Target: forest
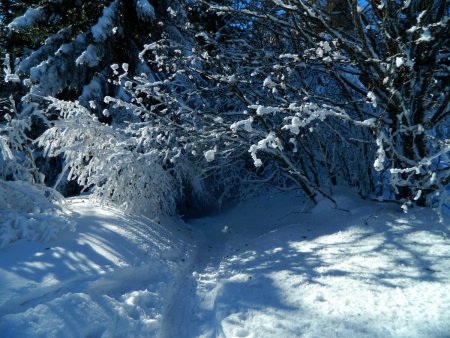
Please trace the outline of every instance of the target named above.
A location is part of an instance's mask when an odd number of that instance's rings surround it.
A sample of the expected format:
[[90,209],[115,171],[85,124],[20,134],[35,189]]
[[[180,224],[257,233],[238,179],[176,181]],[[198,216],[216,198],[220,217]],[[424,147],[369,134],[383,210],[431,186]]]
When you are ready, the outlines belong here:
[[87,190],[96,198],[110,200],[129,209],[152,215],[160,213],[173,214],[182,209],[204,209],[251,192],[256,185],[267,184],[286,189],[298,186],[313,202],[318,195],[332,199],[333,185],[354,186],[362,197],[399,201],[405,209],[414,204],[442,209],[448,203],[449,169],[449,7],[447,1],[292,1],[235,1],[212,3],[201,1],[162,1],[155,5],[143,0],[125,4],[119,1],[36,1],[34,7],[23,1],[3,1],[1,9],[2,28],[1,51],[4,58],[4,76],[0,87],[2,100],[0,177],[4,197],[3,206],[14,209],[14,195],[8,191],[30,190],[45,197],[62,195],[71,196]]
[[[282,194],[273,213],[284,211],[279,201],[300,209],[307,220],[310,210],[344,210],[349,213],[366,203],[377,203],[414,220],[428,214],[423,229],[438,227],[449,237],[450,193],[450,4],[448,0],[105,0],[40,0],[26,1],[2,0],[0,4],[0,55],[3,60],[0,81],[0,252],[31,241],[49,243],[78,228],[70,205],[80,200],[159,222],[187,222],[224,213],[231,207],[265,195]],[[216,236],[236,227],[217,222],[219,231],[194,229],[198,236]],[[110,333],[97,336],[154,336],[149,333]],[[259,337],[272,336],[254,325],[247,333]],[[247,334],[216,332],[206,336],[235,337]],[[161,330],[158,336],[181,337],[180,332]],[[0,338],[2,316],[9,311],[7,303],[0,305]],[[372,214],[355,214],[367,226]],[[450,319],[450,309],[440,311],[441,320]],[[359,200],[357,204],[346,203],[348,194]],[[380,230],[391,221],[378,219]],[[439,259],[443,265],[450,262],[448,255]],[[208,239],[198,245],[207,251]],[[188,336],[203,336],[193,329]],[[400,330],[391,336],[404,337]],[[339,223],[329,229],[340,231]],[[353,332],[355,338],[367,335]]]

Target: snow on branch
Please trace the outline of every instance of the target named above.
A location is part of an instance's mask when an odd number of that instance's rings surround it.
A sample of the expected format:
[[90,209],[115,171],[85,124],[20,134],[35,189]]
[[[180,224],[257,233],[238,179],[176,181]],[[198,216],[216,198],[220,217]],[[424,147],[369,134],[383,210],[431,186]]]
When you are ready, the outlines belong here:
[[100,42],[104,41],[113,34],[113,29],[115,25],[116,16],[119,9],[119,1],[115,0],[107,7],[103,9],[102,15],[94,26],[92,26],[91,31],[95,41]]
[[149,20],[155,20],[156,18],[154,7],[146,0],[135,0],[136,4],[136,8],[137,14],[140,19],[144,21]]
[[12,72],[11,65],[10,55],[6,53],[3,64],[4,66],[4,71],[5,75],[4,80],[7,84],[9,82],[13,82],[15,83],[20,82],[20,79],[18,75]]
[[79,184],[86,189],[92,189],[91,198],[102,202],[109,200],[122,206],[126,209],[140,212],[152,216],[157,216],[161,214],[170,214],[174,212],[177,193],[171,177],[161,166],[159,158],[160,154],[156,150],[149,148],[142,148],[139,138],[140,131],[133,128],[115,128],[102,123],[86,108],[75,103],[49,98],[51,102],[48,109],[57,109],[65,119],[55,122],[54,126],[46,131],[37,141],[47,155],[56,156],[63,154],[69,168],[68,179],[76,179]]
[[42,7],[39,7],[35,8],[29,8],[23,15],[16,18],[10,23],[8,24],[8,28],[12,30],[18,30],[28,28],[33,26],[34,25],[43,18],[45,12],[43,8]]

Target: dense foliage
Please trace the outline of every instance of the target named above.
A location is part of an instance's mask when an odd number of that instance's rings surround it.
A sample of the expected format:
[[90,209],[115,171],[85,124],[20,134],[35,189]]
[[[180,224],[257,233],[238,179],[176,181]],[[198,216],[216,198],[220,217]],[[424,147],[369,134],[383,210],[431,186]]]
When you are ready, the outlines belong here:
[[[32,8],[18,1],[5,2],[1,10],[2,29],[9,35],[1,41],[2,51],[10,54],[5,59],[5,79],[1,87],[6,119],[2,122],[2,180],[25,180],[13,166],[40,176],[34,160],[39,150],[47,163],[50,156],[59,158],[57,173],[47,174],[47,183],[55,184],[64,179],[75,180],[95,197],[112,200],[129,208],[150,214],[173,213],[184,208],[206,208],[214,200],[239,198],[261,184],[272,184],[282,189],[301,188],[313,202],[319,194],[333,200],[333,186],[342,184],[356,187],[362,196],[400,201],[405,209],[414,204],[442,207],[447,203],[450,172],[449,8],[445,1],[397,1],[313,0],[221,1],[114,1],[36,2]],[[14,19],[19,7],[24,15]],[[45,23],[55,21],[49,29]]]

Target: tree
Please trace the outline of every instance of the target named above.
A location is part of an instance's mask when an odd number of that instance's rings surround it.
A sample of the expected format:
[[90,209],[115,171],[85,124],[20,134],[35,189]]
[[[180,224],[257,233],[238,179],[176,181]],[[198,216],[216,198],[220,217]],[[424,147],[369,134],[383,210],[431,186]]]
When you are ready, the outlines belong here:
[[[168,9],[173,1],[164,1],[152,6],[147,0],[125,1],[41,1],[3,1],[0,5],[0,51],[4,59],[4,75],[0,81],[0,195],[0,211],[2,222],[0,229],[0,246],[21,238],[48,238],[60,228],[56,225],[68,223],[57,219],[64,216],[57,202],[61,197],[55,190],[44,185],[56,186],[67,177],[63,169],[66,165],[61,156],[54,160],[47,158],[36,146],[35,139],[57,122],[58,114],[52,109],[45,109],[47,102],[45,98],[50,95],[69,100],[79,100],[81,109],[89,107],[92,118],[96,116],[108,123],[124,123],[122,114],[117,111],[117,117],[102,115],[103,97],[107,94],[120,97],[124,91],[107,81],[114,70],[109,67],[114,62],[127,63],[127,71],[131,73],[146,73],[151,75],[152,70],[141,66],[137,61],[141,43],[159,36],[166,30],[176,36],[176,31],[170,28]],[[160,179],[161,186],[149,187],[143,194],[164,188]],[[125,183],[124,188],[133,188]]]
[[[328,89],[333,88],[338,95],[333,95],[332,106],[344,109],[350,118],[364,124],[375,138],[377,146],[377,156],[374,164],[377,172],[388,177],[398,199],[423,204],[437,194],[446,199],[445,187],[450,183],[448,126],[450,93],[448,85],[449,25],[448,20],[449,8],[445,1],[369,1],[360,4],[356,1],[305,1],[301,0],[283,1],[262,1],[260,6],[254,6],[252,1],[245,8],[211,5],[213,11],[249,18],[254,23],[267,28],[290,54],[282,53],[274,56],[280,60],[288,58],[290,63],[280,67],[283,73],[308,67],[322,73]],[[330,95],[321,93],[320,86],[293,85],[298,90],[297,101],[305,94],[320,104],[330,103]],[[279,76],[276,81],[271,77],[270,87],[281,93],[288,84]],[[349,13],[345,20],[337,19],[342,12]],[[333,128],[342,133],[342,127],[334,124]],[[277,14],[267,14],[268,7]],[[298,77],[304,85],[305,78]]]
[[[187,1],[177,8],[166,2],[153,9],[164,21],[141,52],[127,46],[134,53],[104,69],[102,81],[94,79],[85,87],[78,103],[61,100],[68,94],[45,97],[47,115],[57,119],[38,141],[53,156],[65,155],[70,176],[99,196],[123,203],[131,201],[140,208],[153,203],[160,210],[172,210],[181,196],[195,196],[200,201],[210,194],[223,198],[236,196],[254,183],[269,182],[285,189],[299,187],[315,202],[318,193],[332,199],[331,186],[344,183],[356,187],[366,197],[396,198],[407,204],[445,203],[447,196],[445,190],[449,183],[448,95],[448,8],[438,1],[368,1],[360,5],[355,1],[266,0],[262,1],[208,3]],[[77,64],[97,69],[103,61],[92,57],[108,45],[114,10],[124,10],[125,5],[115,0],[103,12],[102,17],[76,45],[69,43],[57,50]],[[34,97],[41,88],[37,82],[30,87]],[[94,37],[108,35],[101,45]],[[35,69],[36,74],[48,67],[45,63]],[[106,96],[100,83],[104,83],[110,94]],[[102,144],[98,141],[107,135],[108,141]],[[161,190],[154,188],[159,180]],[[145,174],[142,180],[137,170]]]
[[[53,238],[60,230],[72,226],[65,216],[62,198],[54,189],[49,188],[44,185],[44,178],[36,166],[30,143],[30,139],[27,134],[31,128],[30,119],[24,119],[17,111],[15,102],[12,95],[7,98],[0,98],[2,123],[0,125],[0,249],[10,243],[20,239],[37,240],[35,239],[45,240]],[[11,73],[8,55],[5,59],[5,79],[7,84],[16,81],[17,77]]]
[[[331,198],[321,186],[322,181],[329,181],[330,162],[316,137],[298,141],[298,146],[311,153],[298,157],[297,142],[279,116],[283,113],[290,121],[292,111],[303,108],[313,115],[322,116],[330,115],[341,116],[337,110],[310,103],[300,106],[291,106],[270,111],[270,107],[251,105],[255,100],[262,98],[273,89],[263,68],[254,74],[255,68],[242,66],[242,60],[253,59],[260,66],[264,64],[272,66],[274,60],[266,45],[256,50],[239,42],[248,32],[238,25],[218,30],[233,38],[220,41],[222,35],[210,30],[206,33],[199,25],[190,35],[197,38],[188,44],[166,37],[147,45],[141,53],[141,58],[150,68],[160,70],[153,76],[132,76],[127,72],[128,66],[112,65],[116,75],[115,83],[122,86],[126,94],[119,98],[106,97],[105,101],[111,105],[106,114],[121,108],[129,112],[129,123],[125,125],[116,125],[111,129],[89,119],[80,119],[75,113],[78,108],[58,100],[50,107],[56,107],[65,118],[42,136],[40,142],[53,155],[65,152],[70,166],[82,185],[91,186],[102,196],[109,195],[121,202],[134,199],[138,201],[143,192],[132,198],[133,191],[111,190],[107,187],[116,187],[121,175],[132,177],[131,168],[141,168],[145,158],[153,160],[152,167],[158,168],[158,164],[177,182],[175,191],[181,190],[185,198],[199,199],[208,192],[221,199],[234,197],[247,190],[242,187],[264,182],[276,184],[282,188],[290,188],[297,183],[314,201],[316,191]],[[151,185],[156,176],[160,181],[161,174],[148,172],[146,176],[147,183],[138,186]],[[108,136],[111,143],[98,144],[96,137],[103,134]],[[202,182],[191,173],[196,171],[202,172]],[[260,83],[247,81],[253,76],[260,79]],[[116,160],[119,154],[126,157],[128,161]],[[112,173],[105,169],[113,164]],[[261,159],[268,159],[263,168]],[[265,103],[276,97],[271,95]],[[113,147],[118,150],[111,154]],[[271,112],[279,112],[277,117]],[[263,154],[257,157],[256,151]],[[315,160],[314,153],[320,157]]]
[[[2,48],[9,56],[10,74],[21,80],[13,84],[1,80],[0,87],[3,97],[13,96],[22,119],[30,117],[33,128],[27,134],[33,139],[39,136],[47,127],[48,123],[45,119],[54,120],[58,115],[49,111],[47,116],[39,118],[31,117],[35,112],[39,112],[45,105],[43,98],[49,95],[68,100],[77,100],[85,107],[93,106],[92,111],[103,121],[111,123],[115,116],[106,117],[102,113],[104,106],[103,99],[105,95],[120,96],[122,91],[107,81],[113,72],[109,65],[115,63],[121,64],[126,62],[129,66],[129,74],[153,73],[151,69],[142,67],[138,58],[139,50],[145,42],[157,38],[166,30],[176,35],[176,31],[169,25],[172,18],[166,10],[172,5],[172,1],[163,1],[154,6],[146,0],[124,1],[62,1],[40,0],[32,2],[10,1],[2,3],[2,27],[6,32]],[[46,172],[48,183],[52,184],[56,179],[54,174]],[[46,160],[40,159],[40,163],[47,167]]]

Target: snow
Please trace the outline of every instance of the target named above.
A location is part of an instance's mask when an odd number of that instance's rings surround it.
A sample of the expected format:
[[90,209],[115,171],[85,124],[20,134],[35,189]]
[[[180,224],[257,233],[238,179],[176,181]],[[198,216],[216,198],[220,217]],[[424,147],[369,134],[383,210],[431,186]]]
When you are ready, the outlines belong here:
[[263,82],[263,87],[266,87],[271,88],[276,87],[276,83],[272,80],[270,76],[268,76]]
[[417,19],[417,23],[421,23],[422,20],[427,12],[427,10],[423,10],[418,16]]
[[4,77],[4,82],[9,83],[7,82],[11,82],[15,83],[20,82],[20,79],[18,75],[13,73],[12,74],[11,65],[10,55],[8,54],[6,54],[3,63],[5,76]]
[[260,105],[250,105],[249,108],[254,109],[256,109],[256,113],[261,116],[264,115],[271,114],[282,111],[284,109],[277,107],[268,107]]
[[170,291],[169,287],[177,272],[182,269],[191,252],[187,231],[174,222],[167,220],[163,226],[146,218],[127,215],[112,208],[101,208],[90,205],[84,199],[74,199],[72,203],[72,218],[76,225],[76,232],[66,231],[56,240],[45,243],[23,241],[0,251],[0,337],[125,337],[129,336],[140,337],[154,336],[161,325],[164,298]]
[[41,20],[41,19],[44,14],[44,10],[41,6],[36,8],[28,8],[24,15],[20,16],[16,18],[10,23],[8,24],[8,28],[12,30],[17,30],[27,28],[33,26],[37,21]]
[[353,122],[357,125],[359,125],[367,127],[375,127],[377,122],[376,118],[370,118],[365,120],[358,122],[360,121],[358,121]]
[[6,74],[4,78],[4,80],[6,83],[11,82],[16,83],[20,83],[20,79],[18,75],[16,74]]
[[419,42],[428,42],[432,40],[432,35],[429,29],[427,28],[423,28],[422,31],[420,38],[416,41]]
[[[0,249],[20,239],[35,240],[48,240],[54,238],[62,230],[71,226],[71,222],[66,216],[63,207],[52,203],[45,197],[50,195],[50,191],[42,187],[36,186],[23,181],[6,181],[0,178]],[[0,151],[0,165],[2,161],[2,154],[3,150],[10,150],[7,148]],[[6,159],[12,161],[8,157],[8,151]],[[0,137],[0,142],[3,141]]]
[[371,91],[370,90],[367,94],[367,97],[371,103],[374,108],[378,107],[377,106],[377,98],[375,94]]
[[167,13],[168,12],[170,16],[175,17],[177,16],[177,12],[173,9],[170,7],[168,7],[167,9]]
[[385,139],[385,135],[382,131],[376,141],[377,147],[378,147],[377,152],[377,156],[375,160],[373,165],[376,171],[381,171],[384,169],[384,163],[386,159],[386,154],[383,145],[383,140]]
[[113,1],[109,6],[104,8],[101,16],[98,21],[95,25],[91,27],[92,34],[95,41],[100,43],[106,40],[108,36],[110,36],[115,26],[114,23],[116,12],[118,11],[119,5],[117,1]]
[[[449,284],[450,242],[444,232],[449,230],[440,225],[431,211],[419,210],[406,215],[399,212],[396,207],[384,204],[364,202],[343,196],[338,199],[340,209],[334,209],[332,203],[324,200],[309,213],[300,200],[291,194],[283,196],[266,196],[245,204],[218,217],[198,220],[195,225],[206,232],[202,250],[209,252],[194,263],[192,275],[180,294],[191,294],[197,301],[192,304],[185,304],[196,316],[182,322],[179,329],[171,336],[201,337],[445,337],[450,331],[450,308],[447,292]],[[225,225],[228,229],[225,234],[220,231]]]
[[76,59],[75,63],[78,65],[83,65],[85,64],[90,67],[94,67],[98,65],[99,61],[99,58],[97,53],[97,49],[94,45],[90,44],[84,52]]
[[363,201],[348,191],[338,189],[335,195],[337,206],[325,199],[315,206],[309,205],[299,193],[269,191],[217,214],[184,222],[162,218],[160,222],[125,214],[111,207],[102,209],[88,204],[81,198],[72,200],[73,219],[77,224],[77,230],[64,232],[57,240],[45,243],[18,242],[0,252],[0,331],[4,337],[78,337],[82,336],[111,337],[398,337],[447,337],[450,330],[450,223],[448,218],[441,224],[432,210],[412,208],[405,215],[396,204]]
[[156,19],[154,7],[146,0],[136,0],[136,9],[138,17],[142,20],[148,19],[152,20]]
[[405,59],[402,57],[396,57],[395,59],[396,67],[399,68],[403,65],[405,64]]
[[287,4],[280,0],[272,0],[273,3],[283,8],[290,10],[296,10],[298,6],[292,5]]
[[215,152],[217,152],[213,149],[206,151],[204,155],[207,162],[211,162],[215,160]]
[[294,116],[293,118],[292,116],[291,124],[289,125],[283,126],[282,129],[289,129],[291,133],[295,134],[293,135],[298,135],[300,131],[299,127],[300,127],[304,126],[298,116]]
[[239,121],[236,122],[230,125],[230,129],[235,133],[236,133],[238,129],[242,127],[245,131],[250,132],[254,131],[253,130],[252,124],[254,120],[252,116],[247,119]]

